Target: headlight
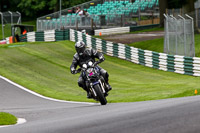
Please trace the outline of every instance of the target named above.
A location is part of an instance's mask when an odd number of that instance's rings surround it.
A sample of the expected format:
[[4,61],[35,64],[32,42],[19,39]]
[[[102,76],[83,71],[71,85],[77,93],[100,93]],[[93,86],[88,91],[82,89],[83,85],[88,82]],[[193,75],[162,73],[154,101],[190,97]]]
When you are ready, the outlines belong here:
[[93,64],[90,60],[88,64],[90,66],[92,66]]
[[87,66],[86,64],[85,64],[83,64],[83,68],[85,68],[86,70]]

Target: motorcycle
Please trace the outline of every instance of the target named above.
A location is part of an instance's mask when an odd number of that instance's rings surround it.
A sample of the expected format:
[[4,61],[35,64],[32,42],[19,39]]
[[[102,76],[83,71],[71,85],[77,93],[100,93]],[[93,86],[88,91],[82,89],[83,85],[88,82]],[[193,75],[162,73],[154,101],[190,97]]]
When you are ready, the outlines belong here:
[[80,73],[82,71],[84,76],[86,79],[86,85],[89,90],[91,94],[93,99],[97,101],[100,101],[101,105],[106,105],[107,103],[107,101],[106,96],[108,95],[107,92],[109,91],[107,87],[106,88],[106,84],[104,78],[101,76],[99,68],[97,66],[98,62],[92,63],[94,62],[90,61],[89,62],[82,65],[82,67],[78,69],[75,73]]

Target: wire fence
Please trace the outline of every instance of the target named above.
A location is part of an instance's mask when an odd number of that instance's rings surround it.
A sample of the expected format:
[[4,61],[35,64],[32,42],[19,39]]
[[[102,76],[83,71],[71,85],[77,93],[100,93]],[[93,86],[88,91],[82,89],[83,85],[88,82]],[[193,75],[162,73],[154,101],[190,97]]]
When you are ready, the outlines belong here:
[[193,18],[188,15],[185,15],[184,17],[180,15],[177,16],[179,17],[175,17],[172,15],[164,15],[166,19],[165,20],[165,34],[164,51],[165,53],[175,55],[182,55],[190,57],[195,57],[195,51],[194,34],[194,23]]
[[0,16],[1,28],[2,33],[0,33],[1,34],[0,39],[1,41],[1,39],[5,39],[6,36],[11,36],[12,32],[11,34],[11,25],[16,24],[21,24],[21,14],[18,12],[13,12],[7,11],[9,12],[0,12]]

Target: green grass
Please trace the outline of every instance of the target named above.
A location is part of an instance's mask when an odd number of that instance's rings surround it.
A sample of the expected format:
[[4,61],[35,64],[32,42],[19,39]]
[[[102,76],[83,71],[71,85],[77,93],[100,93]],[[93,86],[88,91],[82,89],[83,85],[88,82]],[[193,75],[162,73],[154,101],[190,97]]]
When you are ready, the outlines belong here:
[[17,118],[13,115],[8,113],[2,112],[0,112],[0,125],[12,125],[17,123]]
[[[4,38],[11,36],[11,25],[6,24],[4,27]],[[2,25],[0,23],[0,40],[4,39],[3,38],[2,29]]]
[[[86,98],[86,92],[77,86],[77,82],[79,74],[73,76],[70,72],[70,67],[75,50],[74,47],[74,43],[69,41],[63,41],[59,42],[38,42],[32,43],[28,42],[9,45],[0,46],[0,75],[4,76],[21,85],[42,95],[59,99],[75,101],[88,101],[92,102],[95,100],[90,100]],[[108,102],[130,102],[151,100],[160,99],[179,97],[190,96],[194,96],[194,89],[200,89],[200,77],[196,77],[168,72],[146,67],[113,57],[105,56],[106,60],[100,66],[107,70],[110,75],[110,81],[109,81],[113,88],[108,97]],[[17,46],[15,47],[9,47],[11,46]]]
[[145,41],[137,42],[129,44],[127,45],[132,46],[138,48],[140,48],[146,50],[154,51],[158,52],[162,52],[163,54],[164,44],[164,38],[160,38],[156,39],[150,40]]
[[[138,48],[145,49],[143,50],[148,50],[152,51],[161,52],[163,53],[164,49],[163,51],[164,47],[164,38],[158,38],[160,39],[156,39],[145,41],[137,42],[129,44],[127,45],[132,46]],[[195,55],[196,57],[200,57],[200,34],[195,34]]]
[[147,29],[136,31],[129,32],[128,34],[135,34],[139,33],[148,32],[160,31],[164,31],[164,28],[156,27],[155,28]]

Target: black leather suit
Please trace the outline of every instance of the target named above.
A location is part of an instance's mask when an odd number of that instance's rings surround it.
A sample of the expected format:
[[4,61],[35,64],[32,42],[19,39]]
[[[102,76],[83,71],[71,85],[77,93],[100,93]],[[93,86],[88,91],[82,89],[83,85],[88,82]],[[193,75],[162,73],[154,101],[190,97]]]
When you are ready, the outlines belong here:
[[[73,71],[76,70],[77,66],[78,66],[82,67],[83,63],[84,65],[85,63],[90,61],[95,62],[95,58],[99,59],[99,63],[104,61],[105,59],[102,53],[95,51],[97,50],[87,48],[86,49],[83,54],[82,56],[81,54],[81,56],[76,53],[73,58],[73,60],[70,68],[72,75],[73,73]],[[79,87],[81,87],[85,90],[88,91],[86,85],[82,72],[78,80],[78,82]],[[108,79],[109,75],[108,74],[104,69],[99,66],[97,66],[100,70],[101,75],[103,76],[106,83],[108,83]]]

